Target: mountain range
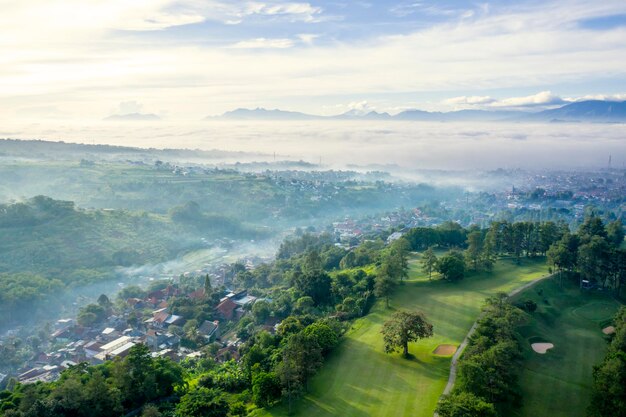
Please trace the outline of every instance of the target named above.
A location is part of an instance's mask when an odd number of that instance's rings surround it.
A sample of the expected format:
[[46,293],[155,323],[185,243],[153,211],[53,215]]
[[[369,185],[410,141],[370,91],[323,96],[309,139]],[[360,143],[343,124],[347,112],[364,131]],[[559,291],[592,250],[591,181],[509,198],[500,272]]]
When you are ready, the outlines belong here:
[[420,110],[407,110],[395,115],[373,111],[364,113],[352,110],[336,116],[322,116],[290,111],[285,111],[277,109],[269,110],[263,108],[251,109],[242,108],[227,112],[219,116],[209,116],[205,120],[329,120],[391,120],[414,121],[490,121],[516,121],[521,122],[525,121],[558,122],[626,122],[626,101],[613,101],[589,100],[567,104],[561,107],[537,112],[513,111],[463,110],[447,112],[431,112]]

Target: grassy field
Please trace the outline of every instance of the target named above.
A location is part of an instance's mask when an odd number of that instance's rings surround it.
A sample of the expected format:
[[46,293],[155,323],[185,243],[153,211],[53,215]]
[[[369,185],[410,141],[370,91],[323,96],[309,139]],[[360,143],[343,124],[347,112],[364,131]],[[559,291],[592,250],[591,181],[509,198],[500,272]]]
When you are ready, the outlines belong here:
[[564,288],[560,289],[555,280],[547,280],[517,295],[514,300],[534,300],[538,305],[537,311],[532,314],[532,320],[519,329],[526,340],[551,342],[555,346],[544,355],[536,354],[530,347],[530,342],[525,345],[525,363],[520,379],[523,395],[523,407],[514,415],[528,417],[541,415],[555,417],[583,417],[589,402],[589,392],[592,380],[592,367],[600,362],[605,355],[606,347],[602,329],[617,310],[619,304],[609,295],[596,292],[581,292],[576,284],[564,284]]
[[[387,309],[382,302],[377,303],[369,315],[356,321],[340,345],[316,377],[312,380],[310,393],[299,402],[295,415],[310,417],[358,417],[375,416],[379,417],[426,416],[431,417],[437,401],[448,379],[450,358],[436,356],[431,353],[440,344],[450,344],[459,345],[479,313],[480,308],[485,298],[500,291],[508,291],[547,274],[547,268],[542,260],[530,261],[524,259],[518,267],[512,260],[499,261],[492,273],[475,275],[455,284],[435,280],[431,282],[421,273],[416,259],[411,259],[410,280],[398,289],[391,302],[392,309]],[[434,325],[434,338],[411,344],[410,351],[414,358],[405,360],[398,354],[388,355],[383,352],[381,329],[383,323],[397,309],[422,310]],[[258,410],[256,416],[287,416],[286,407],[280,406],[268,411]]]

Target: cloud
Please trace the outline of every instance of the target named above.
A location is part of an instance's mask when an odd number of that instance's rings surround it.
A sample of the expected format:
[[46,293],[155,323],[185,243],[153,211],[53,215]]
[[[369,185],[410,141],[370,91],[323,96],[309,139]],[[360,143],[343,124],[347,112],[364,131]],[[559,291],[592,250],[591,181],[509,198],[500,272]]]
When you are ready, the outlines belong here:
[[355,114],[363,115],[371,112],[376,110],[376,108],[367,101],[360,101],[358,102],[352,102],[347,105],[347,111],[349,111]]
[[446,104],[463,106],[486,105],[496,102],[497,100],[491,97],[487,96],[460,96],[444,100],[445,105]]
[[315,42],[314,41],[320,36],[316,34],[299,34],[297,36],[301,42],[307,45],[311,45]]
[[522,97],[511,97],[498,100],[489,96],[463,96],[447,99],[443,101],[444,104],[462,108],[467,108],[476,107],[486,109],[521,109],[519,110],[534,108],[549,108],[565,104],[572,100],[563,99],[549,91],[543,91],[536,94]]
[[572,102],[591,100],[615,101],[626,101],[626,92],[621,94],[599,94],[585,95],[580,97],[572,98],[565,98],[565,101]]
[[[478,13],[468,20],[455,18],[415,28],[400,35],[374,35],[364,40],[341,38],[333,42],[316,42],[310,47],[297,48],[305,41],[297,34],[310,32],[299,25],[288,25],[291,32],[281,26],[270,34],[255,31],[279,20],[310,22],[323,17],[324,11],[304,2],[263,2],[192,0],[41,0],[17,1],[1,0],[0,43],[3,63],[0,67],[0,113],[10,118],[18,108],[53,105],[79,118],[98,117],[108,111],[111,104],[139,96],[149,108],[170,109],[171,118],[199,118],[238,107],[256,105],[292,108],[299,102],[303,111],[318,113],[321,102],[331,105],[373,97],[388,109],[422,97],[458,97],[468,90],[483,98],[488,90],[542,91],[551,85],[582,85],[611,77],[617,86],[626,78],[626,28],[620,27],[589,31],[576,24],[580,19],[626,12],[626,2],[614,0],[595,2],[576,0],[493,6],[488,13]],[[166,28],[157,33],[130,33],[123,29],[147,27],[152,30],[186,22],[186,15],[205,19],[205,25],[218,25],[231,19],[242,22],[241,32],[216,39],[197,35],[202,31],[170,31]],[[509,106],[538,106],[556,102],[555,97],[544,101],[526,98],[511,102],[497,100]],[[331,21],[328,27],[316,27],[315,33],[332,33],[337,28]],[[460,105],[477,106],[475,97],[468,95]],[[369,20],[356,29],[367,29]]]
[[315,7],[308,3],[279,2],[273,3],[250,2],[245,4],[241,13],[245,15],[284,16],[289,16],[290,20],[312,22],[316,20],[316,16],[322,12],[322,8]]
[[294,41],[290,39],[284,38],[271,39],[265,38],[258,38],[254,39],[248,40],[238,42],[231,46],[231,48],[242,49],[283,49],[290,48],[294,46]]
[[139,102],[135,101],[126,101],[119,103],[118,108],[112,113],[120,115],[125,115],[137,113],[141,113],[143,108],[143,104]]
[[513,97],[494,102],[490,104],[494,107],[521,108],[528,107],[545,107],[566,104],[565,100],[549,91],[544,91],[533,95],[522,97]]

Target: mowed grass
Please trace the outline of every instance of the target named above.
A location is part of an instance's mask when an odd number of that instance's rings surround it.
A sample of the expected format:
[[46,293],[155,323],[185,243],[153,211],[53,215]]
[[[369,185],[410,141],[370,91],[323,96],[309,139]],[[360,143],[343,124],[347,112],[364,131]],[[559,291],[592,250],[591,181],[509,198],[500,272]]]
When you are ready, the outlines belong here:
[[[593,365],[600,363],[606,352],[607,346],[602,329],[617,310],[620,304],[608,294],[600,292],[582,292],[575,283],[565,283],[562,290],[555,279],[549,279],[513,297],[513,301],[532,299],[538,304],[538,309],[531,316],[531,321],[519,329],[525,339],[524,348],[525,362],[520,377],[524,405],[513,416],[533,417],[538,416],[563,417],[572,417],[585,416],[591,387]],[[536,354],[530,347],[530,338],[537,338],[555,344],[545,355]]]
[[[311,382],[309,392],[295,407],[295,416],[318,417],[358,417],[375,416],[379,417],[426,416],[431,417],[449,376],[450,357],[435,356],[431,353],[440,344],[450,344],[459,345],[477,317],[485,298],[500,291],[509,291],[548,273],[544,260],[523,260],[519,266],[512,260],[500,260],[491,273],[482,273],[469,277],[458,283],[450,283],[437,280],[430,281],[421,273],[418,259],[411,258],[410,280],[399,287],[391,301],[391,309],[386,309],[384,302],[378,302],[367,316],[356,321],[339,346]],[[409,345],[413,359],[403,359],[400,354],[384,354],[381,329],[384,322],[398,309],[421,310],[434,325],[434,337]],[[287,407],[282,405],[269,410],[256,410],[255,416],[287,416]]]

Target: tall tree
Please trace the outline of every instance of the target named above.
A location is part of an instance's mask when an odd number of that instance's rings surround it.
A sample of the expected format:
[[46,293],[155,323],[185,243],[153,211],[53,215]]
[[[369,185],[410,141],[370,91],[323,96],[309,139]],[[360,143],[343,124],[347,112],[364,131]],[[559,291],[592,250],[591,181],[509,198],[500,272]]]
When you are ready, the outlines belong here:
[[390,353],[402,349],[404,357],[408,357],[408,343],[414,341],[424,338],[432,337],[433,333],[433,326],[426,319],[425,315],[421,312],[414,312],[400,311],[393,314],[391,319],[384,324],[382,330],[385,352]]
[[624,239],[624,230],[622,222],[618,219],[608,224],[606,228],[607,234],[607,239],[613,246],[618,247],[623,243]]
[[392,275],[389,265],[387,263],[383,263],[379,269],[375,279],[375,284],[374,291],[376,296],[380,298],[380,297],[385,298],[387,308],[389,308],[389,300],[391,295],[397,284],[397,282]]
[[479,265],[481,257],[483,246],[483,238],[482,233],[478,230],[470,232],[467,236],[467,242],[466,240],[467,248],[465,251],[465,257],[468,263],[473,270],[476,271],[479,269]]
[[432,278],[432,274],[437,264],[437,257],[431,245],[422,255],[422,271],[428,274],[429,280],[433,279]]
[[204,290],[204,297],[205,299],[210,300],[212,296],[213,292],[212,286],[209,274],[206,274],[204,278],[203,288]]

